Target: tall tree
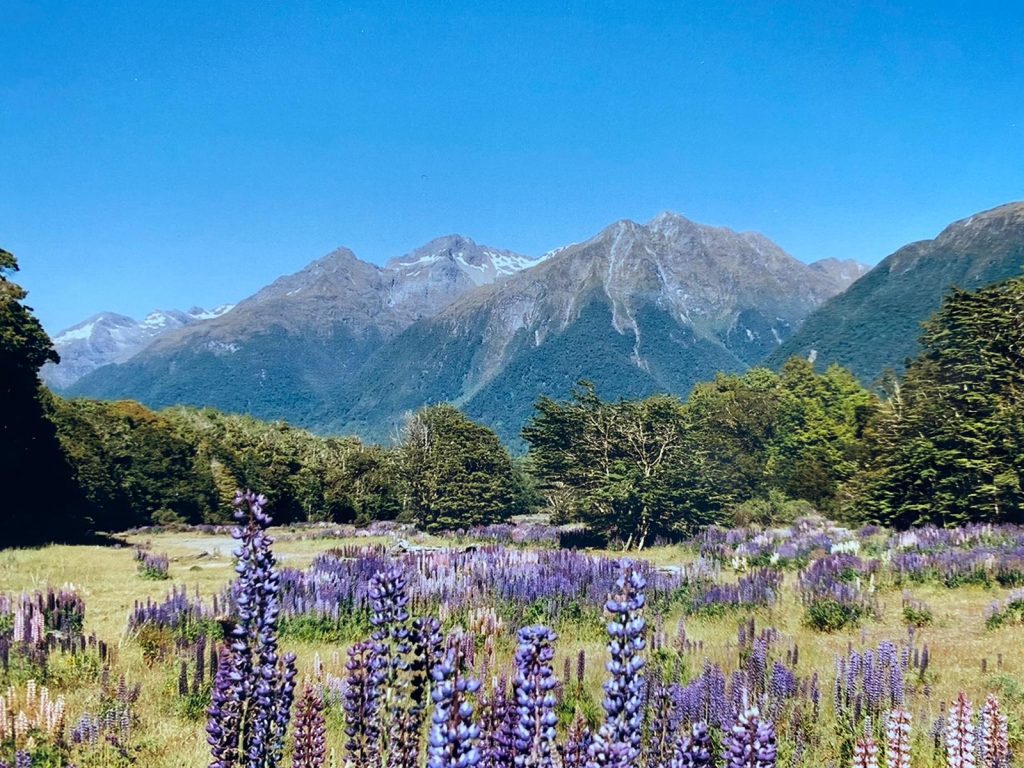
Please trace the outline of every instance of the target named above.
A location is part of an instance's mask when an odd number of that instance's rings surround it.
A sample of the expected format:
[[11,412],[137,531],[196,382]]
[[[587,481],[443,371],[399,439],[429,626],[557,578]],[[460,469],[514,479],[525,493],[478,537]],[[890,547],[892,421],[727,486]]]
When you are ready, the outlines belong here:
[[969,521],[1024,522],[1024,278],[1016,278],[972,293],[954,289],[935,316],[926,323],[921,339],[922,353],[909,364],[904,382],[895,386],[890,381],[890,395],[869,430],[873,460],[863,479],[859,507],[863,517],[900,526],[919,524],[957,525]]
[[715,519],[724,499],[718,491],[713,467],[706,453],[694,440],[683,405],[673,396],[655,396],[639,401],[603,402],[590,384],[583,381],[566,403],[542,397],[536,405],[537,413],[522,433],[530,448],[530,461],[549,500],[561,503],[567,517],[586,522],[592,529],[622,541],[625,547],[641,548],[658,536],[674,536]]
[[741,502],[755,496],[765,495],[769,487],[768,459],[770,450],[778,436],[782,396],[778,375],[768,369],[756,368],[741,375],[718,374],[713,381],[697,385],[686,403],[695,438],[713,459],[719,469],[724,491],[728,494],[730,502]]
[[411,417],[405,428],[399,451],[399,464],[405,490],[405,506],[417,524],[431,532],[464,528],[503,520],[522,510],[523,495],[509,454],[493,431],[468,419],[454,406],[444,404],[425,408]]
[[789,497],[809,501],[822,511],[835,512],[841,488],[857,473],[863,454],[863,434],[867,421],[877,405],[877,398],[861,386],[850,372],[834,364],[820,375],[815,372],[812,364],[803,358],[791,358],[784,366],[779,376],[780,404],[775,437],[769,447],[766,465],[769,485]]
[[0,485],[4,490],[0,543],[33,543],[62,538],[73,538],[81,533],[83,526],[75,514],[79,500],[47,414],[50,399],[38,380],[38,370],[45,363],[59,360],[47,335],[29,307],[23,303],[28,293],[10,278],[18,269],[17,261],[11,253],[0,248]]

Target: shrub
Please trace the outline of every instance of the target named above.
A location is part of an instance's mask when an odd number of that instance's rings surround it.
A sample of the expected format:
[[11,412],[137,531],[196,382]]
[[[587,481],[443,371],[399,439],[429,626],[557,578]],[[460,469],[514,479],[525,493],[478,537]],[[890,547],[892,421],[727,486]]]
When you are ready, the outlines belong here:
[[849,626],[854,626],[859,623],[863,616],[863,611],[860,606],[830,598],[823,598],[811,602],[806,605],[804,619],[806,625],[814,630],[831,633],[839,631]]
[[1012,593],[1001,606],[997,602],[991,607],[989,615],[986,620],[986,628],[993,629],[1010,625],[1024,625],[1024,591],[1019,590]]
[[734,506],[729,513],[733,527],[748,527],[754,525],[766,526],[792,522],[801,517],[812,515],[815,511],[813,505],[806,501],[790,499],[777,489],[770,489],[766,498],[752,498]]
[[904,599],[903,609],[902,613],[904,622],[908,627],[923,628],[931,625],[934,620],[934,616],[930,606],[923,602],[909,599]]

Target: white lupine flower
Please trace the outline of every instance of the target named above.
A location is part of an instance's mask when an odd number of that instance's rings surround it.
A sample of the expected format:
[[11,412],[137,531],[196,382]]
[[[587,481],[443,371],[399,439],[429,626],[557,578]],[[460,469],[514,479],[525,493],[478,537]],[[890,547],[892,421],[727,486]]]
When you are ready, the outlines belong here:
[[898,708],[890,711],[886,718],[886,762],[887,768],[910,768],[911,714],[906,710]]
[[962,691],[956,701],[950,708],[946,729],[946,746],[947,768],[976,768],[975,739],[973,724],[973,706]]

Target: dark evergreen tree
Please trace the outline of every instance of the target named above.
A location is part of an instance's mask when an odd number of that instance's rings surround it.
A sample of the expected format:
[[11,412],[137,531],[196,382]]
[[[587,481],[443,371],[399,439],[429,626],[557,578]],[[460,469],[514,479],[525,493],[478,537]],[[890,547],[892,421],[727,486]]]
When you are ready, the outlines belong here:
[[79,498],[47,415],[50,404],[48,393],[40,386],[37,372],[44,363],[59,361],[49,338],[29,307],[22,303],[28,293],[9,277],[19,269],[12,253],[0,249],[0,485],[5,491],[0,523],[0,545],[31,543],[76,538],[84,532]]
[[405,428],[398,455],[406,509],[418,525],[428,531],[452,530],[501,521],[523,510],[523,490],[517,479],[510,455],[493,431],[468,419],[452,405],[436,405],[424,409],[412,416]]
[[1017,278],[972,293],[954,289],[936,316],[927,322],[921,339],[922,353],[909,364],[904,382],[887,379],[888,397],[869,431],[869,445],[873,459],[860,483],[859,511],[864,518],[899,526],[920,524],[957,525],[971,521],[1024,522],[1022,478],[1024,471],[1024,278]]

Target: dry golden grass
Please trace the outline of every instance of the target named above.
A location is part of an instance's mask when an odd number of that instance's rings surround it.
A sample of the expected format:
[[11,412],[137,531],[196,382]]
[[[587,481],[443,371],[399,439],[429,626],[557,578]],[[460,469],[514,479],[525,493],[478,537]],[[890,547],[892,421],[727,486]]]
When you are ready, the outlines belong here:
[[[124,547],[60,546],[0,552],[0,593],[74,584],[86,600],[86,629],[117,647],[117,671],[142,684],[139,715],[137,764],[153,768],[197,768],[209,762],[201,723],[182,720],[174,711],[176,671],[169,665],[145,666],[139,647],[126,633],[126,619],[134,601],[163,597],[174,584],[208,596],[219,591],[233,576],[230,538],[197,534],[162,534],[151,536],[126,536]],[[963,690],[979,704],[987,691],[1000,688],[1002,677],[1015,692],[1004,698],[1016,733],[1022,720],[1024,653],[1020,628],[985,629],[984,620],[990,602],[1004,598],[1008,590],[967,587],[951,590],[933,584],[913,587],[911,595],[930,604],[936,622],[917,634],[931,649],[932,665],[928,678],[933,709]],[[906,634],[901,612],[901,591],[882,591],[883,619],[866,622],[862,628],[832,635],[816,633],[803,626],[792,574],[788,575],[779,607],[756,614],[759,626],[773,625],[800,648],[799,672],[804,676],[816,669],[821,675],[824,700],[830,699],[835,656],[845,652],[849,644],[874,646],[883,639],[901,640]],[[688,636],[705,642],[706,656],[730,669],[735,666],[737,615],[713,619],[687,618]],[[574,637],[563,631],[555,664],[560,674],[563,655],[571,657],[575,675],[575,656],[582,647],[588,656],[587,689],[599,703],[605,650],[599,634]],[[349,541],[327,540],[283,541],[274,546],[280,563],[303,568],[318,553],[341,544],[370,544],[376,540],[363,538]],[[170,557],[170,581],[145,580],[137,574],[132,547],[145,544]],[[648,550],[641,555],[662,566],[691,562],[693,554],[676,546]],[[298,654],[301,674],[307,674],[317,651],[328,661],[340,647],[288,644]],[[96,703],[94,689],[62,691],[68,699],[69,722]],[[329,744],[340,751],[343,735],[335,722],[329,735]],[[511,638],[499,643],[499,660],[507,662],[512,650]],[[682,612],[666,617],[665,626],[671,637]],[[699,670],[703,659],[694,659],[689,668]],[[988,660],[987,672],[982,672],[982,659]]]

